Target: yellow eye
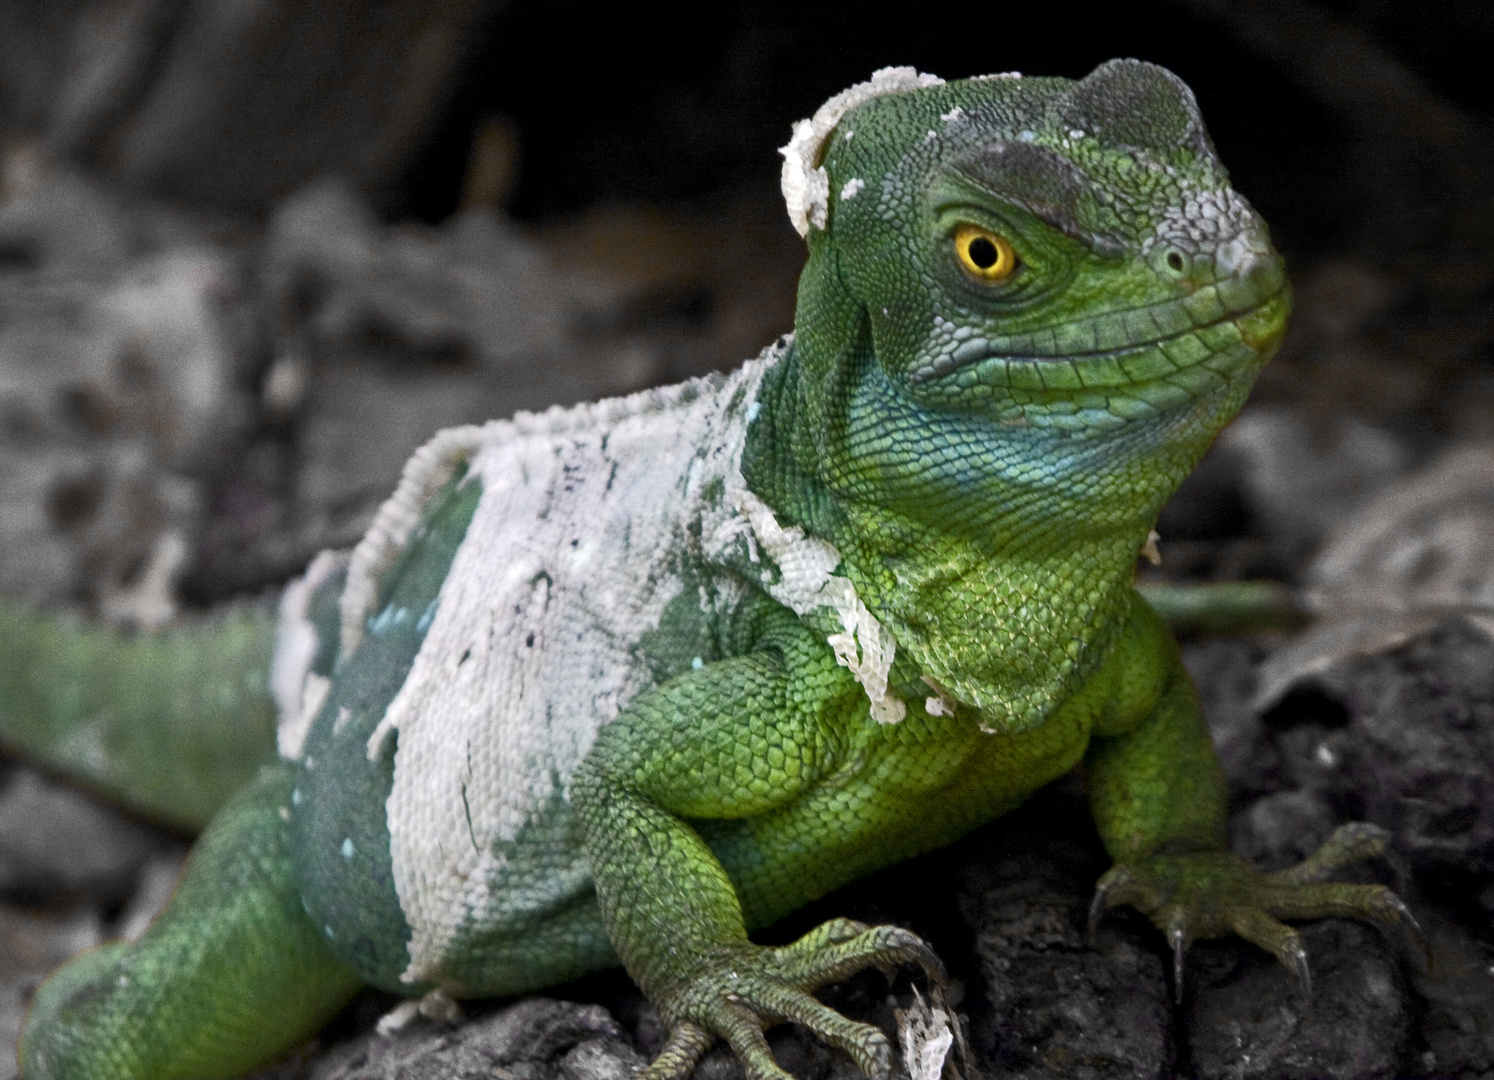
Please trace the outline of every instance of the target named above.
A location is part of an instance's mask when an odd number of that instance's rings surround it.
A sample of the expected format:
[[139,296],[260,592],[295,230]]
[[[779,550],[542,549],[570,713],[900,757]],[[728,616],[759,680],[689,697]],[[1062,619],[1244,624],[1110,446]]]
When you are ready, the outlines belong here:
[[1017,262],[1016,255],[1007,240],[999,235],[979,226],[967,224],[959,227],[954,236],[954,247],[959,264],[966,273],[983,282],[998,283],[1009,277],[1016,268]]

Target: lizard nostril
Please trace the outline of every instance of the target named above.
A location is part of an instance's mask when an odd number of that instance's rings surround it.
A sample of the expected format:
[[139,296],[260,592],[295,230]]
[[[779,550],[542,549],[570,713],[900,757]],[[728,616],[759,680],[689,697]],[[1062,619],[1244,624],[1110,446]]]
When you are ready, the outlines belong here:
[[1185,268],[1185,261],[1181,253],[1174,250],[1168,253],[1166,257],[1166,262],[1169,268],[1176,273],[1181,274]]

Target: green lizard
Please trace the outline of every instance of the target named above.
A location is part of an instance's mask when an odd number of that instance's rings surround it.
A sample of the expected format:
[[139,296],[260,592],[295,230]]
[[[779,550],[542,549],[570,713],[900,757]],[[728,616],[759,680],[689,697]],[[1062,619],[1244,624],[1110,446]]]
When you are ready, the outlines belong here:
[[[793,335],[734,373],[617,400],[441,433],[412,459],[396,492],[351,557],[325,556],[285,595],[272,682],[280,704],[279,762],[265,767],[206,827],[171,905],[139,943],[106,945],[67,964],[39,990],[20,1045],[24,1076],[219,1076],[250,1070],[307,1038],[365,982],[410,996],[522,994],[621,961],[657,1007],[669,1033],[648,1080],[682,1080],[715,1038],[727,1040],[753,1080],[784,1077],[761,1034],[765,1024],[794,1020],[845,1051],[871,1076],[888,1072],[887,1038],[817,1002],[812,991],[867,966],[914,962],[939,979],[938,959],[909,931],[833,919],[787,947],[757,947],[747,934],[858,876],[949,842],[1082,763],[1096,823],[1116,866],[1101,879],[1096,907],[1136,905],[1181,949],[1197,937],[1239,933],[1306,976],[1299,936],[1278,918],[1349,914],[1391,924],[1410,917],[1386,888],[1324,883],[1327,872],[1378,843],[1350,830],[1296,870],[1265,877],[1226,849],[1224,784],[1193,689],[1163,622],[1133,589],[1134,567],[1160,507],[1238,408],[1283,333],[1290,292],[1263,222],[1229,185],[1186,86],[1166,70],[1113,60],[1080,81],[1000,75],[952,83],[892,68],[830,100],[784,148],[789,215],[809,243]],[[34,712],[61,716],[52,759],[78,765],[121,738],[103,726],[147,707],[106,711],[36,686],[54,674],[76,688],[100,665],[121,697],[156,702],[182,684],[225,687],[230,713],[268,699],[250,672],[269,651],[263,622],[234,622],[207,670],[12,611],[3,622],[10,738],[46,751]],[[111,774],[113,789],[160,810],[171,796],[160,762],[148,791]],[[198,691],[204,714],[224,728],[222,695]]]

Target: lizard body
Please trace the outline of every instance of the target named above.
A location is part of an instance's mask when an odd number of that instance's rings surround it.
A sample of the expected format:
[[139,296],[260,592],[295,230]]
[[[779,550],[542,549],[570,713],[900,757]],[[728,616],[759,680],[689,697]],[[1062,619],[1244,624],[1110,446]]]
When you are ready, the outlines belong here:
[[621,961],[658,1007],[671,1035],[650,1076],[682,1078],[715,1037],[727,1038],[754,1080],[782,1076],[760,1034],[763,1023],[793,1019],[847,1050],[870,1074],[887,1069],[886,1037],[827,1009],[810,992],[870,964],[938,962],[910,933],[834,920],[789,947],[758,948],[746,934],[853,878],[955,839],[1084,760],[1098,829],[1116,863],[1103,900],[1141,906],[1180,948],[1195,937],[1237,931],[1296,963],[1296,935],[1272,917],[1348,913],[1393,920],[1398,901],[1377,888],[1267,881],[1226,851],[1223,782],[1194,693],[1164,625],[1133,590],[1134,565],[1162,504],[1237,409],[1281,336],[1289,301],[1284,272],[1260,219],[1228,185],[1186,86],[1158,67],[1114,60],[1081,81],[995,77],[951,83],[893,68],[829,101],[784,150],[789,214],[809,241],[794,334],[735,373],[613,401],[442,433],[421,451],[351,559],[324,558],[287,594],[276,673],[282,757],[210,825],[178,898],[138,946],[109,946],[67,966],[41,989],[21,1045],[25,1075],[232,1075],[292,1046],[365,981],[407,994],[509,995]]

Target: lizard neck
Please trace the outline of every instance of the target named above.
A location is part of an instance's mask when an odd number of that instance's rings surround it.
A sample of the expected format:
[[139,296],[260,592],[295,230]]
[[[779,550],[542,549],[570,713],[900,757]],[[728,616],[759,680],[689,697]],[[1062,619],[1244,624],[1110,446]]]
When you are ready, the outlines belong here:
[[[1136,559],[1161,507],[1244,397],[1248,384],[1199,399],[1170,415],[1095,434],[1001,425],[984,415],[929,410],[894,390],[863,340],[833,364],[814,362],[812,342],[800,341],[764,384],[759,415],[749,432],[743,460],[744,479],[781,517],[834,544],[843,558],[838,573],[850,578],[866,606],[896,635],[900,655],[956,699],[980,710],[988,726],[1014,732],[1031,728],[1099,666],[1128,617]],[[824,376],[826,369],[839,373],[838,387]]]

